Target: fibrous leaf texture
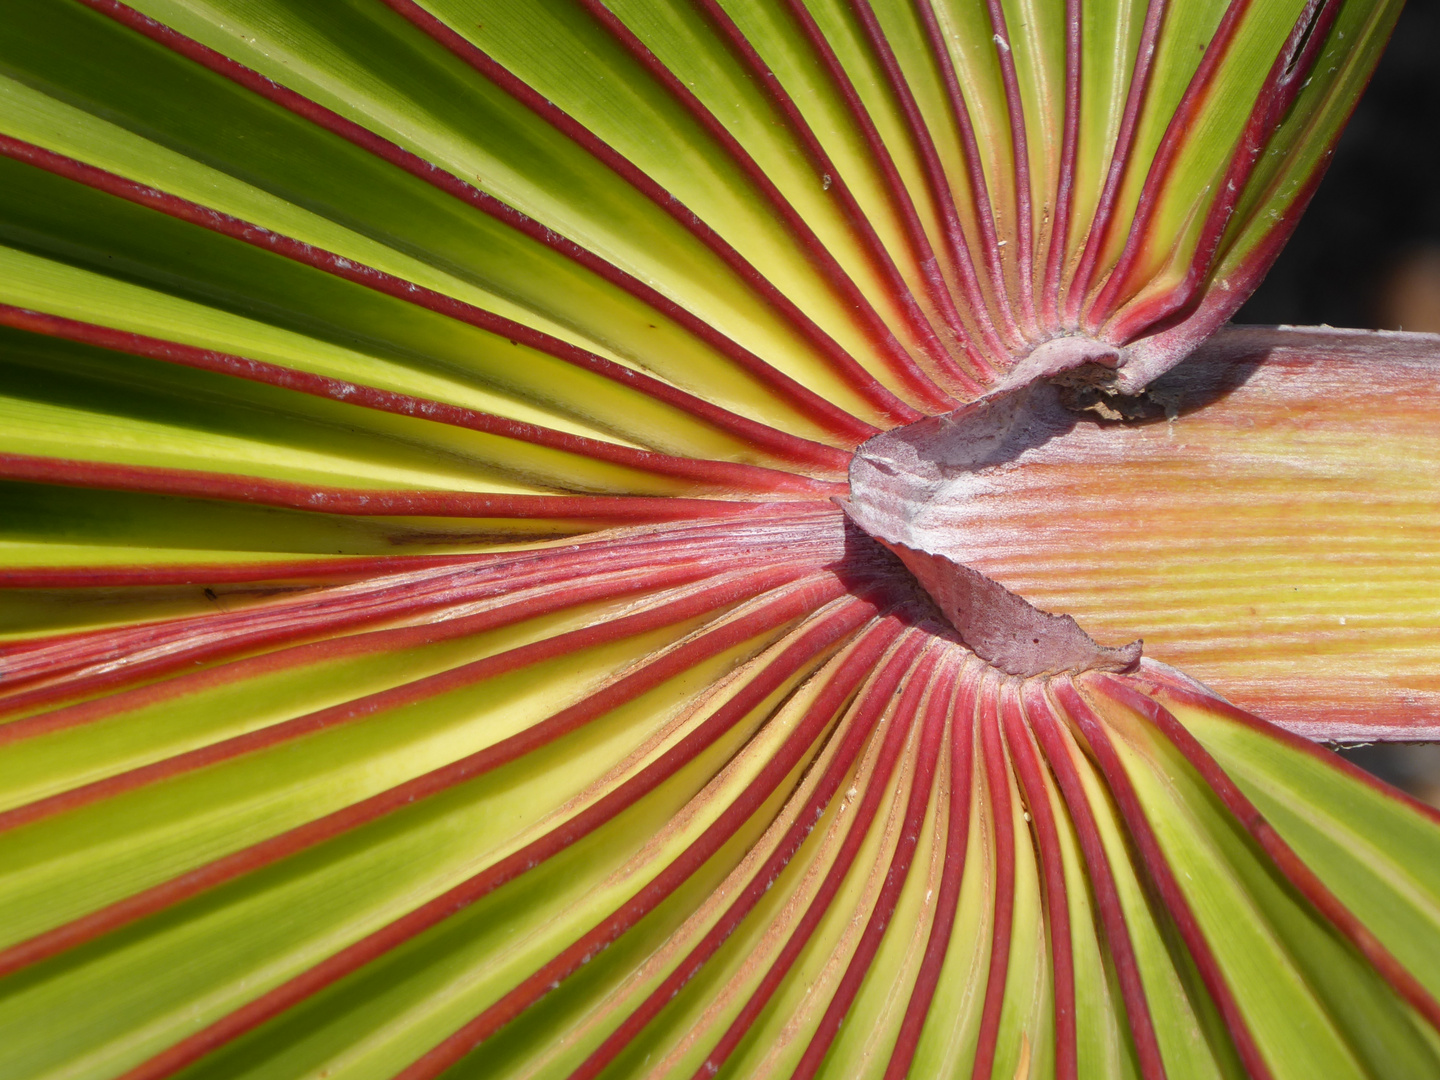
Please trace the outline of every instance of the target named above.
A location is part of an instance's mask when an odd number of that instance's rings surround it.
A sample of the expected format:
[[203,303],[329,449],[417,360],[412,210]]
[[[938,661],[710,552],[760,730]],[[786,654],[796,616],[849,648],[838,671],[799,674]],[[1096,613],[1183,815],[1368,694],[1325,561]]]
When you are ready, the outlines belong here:
[[20,1078],[1049,1078],[1430,1078],[1440,1075],[1440,815],[1358,772],[1321,744],[1440,734],[1440,339],[1418,335],[1225,326],[1293,229],[1396,16],[1388,0],[244,0],[42,0],[6,10],[0,41],[0,1076]]

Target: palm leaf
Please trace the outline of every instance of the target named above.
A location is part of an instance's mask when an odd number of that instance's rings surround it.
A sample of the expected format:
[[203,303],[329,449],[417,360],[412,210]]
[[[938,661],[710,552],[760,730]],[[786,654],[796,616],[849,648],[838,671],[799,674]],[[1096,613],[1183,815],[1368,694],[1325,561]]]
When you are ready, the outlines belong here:
[[1356,771],[1316,741],[1433,738],[1438,730],[1434,337],[1224,327],[1292,231],[1394,21],[1397,4],[1364,0],[845,2],[544,3],[45,0],[11,13],[0,36],[0,990],[0,1072],[19,1077],[1190,1077],[1431,1077],[1440,1072],[1440,826],[1436,813]]

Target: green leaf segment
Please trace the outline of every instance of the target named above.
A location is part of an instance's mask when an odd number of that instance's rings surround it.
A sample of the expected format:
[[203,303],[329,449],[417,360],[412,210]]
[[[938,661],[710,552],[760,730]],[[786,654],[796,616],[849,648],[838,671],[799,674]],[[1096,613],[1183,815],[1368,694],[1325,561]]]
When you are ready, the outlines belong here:
[[[900,562],[840,512],[855,449],[884,431],[1025,401],[1033,375],[1059,375],[1068,392],[1154,406],[1167,427],[1041,438],[954,476],[936,513],[970,514],[975,569],[1042,581],[1056,546],[1022,539],[1081,521],[1061,504],[1105,485],[1063,470],[1124,455],[1126,499],[1180,499],[1189,458],[1142,476],[1146,431],[1193,436],[1199,458],[1245,454],[1244,486],[1207,488],[1241,532],[1265,475],[1289,476],[1298,454],[1271,422],[1403,376],[1413,416],[1434,417],[1434,340],[1392,338],[1370,370],[1322,333],[1245,342],[1181,363],[1237,310],[1293,229],[1397,14],[1387,0],[674,0],[334,0],[43,0],[6,13],[0,55],[0,1075],[29,1078],[543,1077],[1430,1078],[1440,1075],[1440,817],[1301,737],[1434,736],[1435,666],[1431,591],[1412,589],[1372,639],[1388,695],[1369,712],[1353,703],[1364,667],[1320,633],[1253,631],[1318,701],[1344,696],[1344,722],[1286,701],[1274,726],[1156,660],[1008,675],[975,653]],[[1432,571],[1440,550],[1422,469],[1385,487],[1353,462],[1400,451],[1329,420],[1312,431],[1334,497],[1404,525],[1347,534],[1360,588],[1374,554]],[[1249,367],[1330,373],[1252,392],[1250,451],[1239,419],[1191,425],[1165,394]],[[1242,591],[1256,575],[1239,542],[1185,588]],[[1161,609],[1162,582],[1105,624]],[[985,551],[984,515],[1012,541]]]

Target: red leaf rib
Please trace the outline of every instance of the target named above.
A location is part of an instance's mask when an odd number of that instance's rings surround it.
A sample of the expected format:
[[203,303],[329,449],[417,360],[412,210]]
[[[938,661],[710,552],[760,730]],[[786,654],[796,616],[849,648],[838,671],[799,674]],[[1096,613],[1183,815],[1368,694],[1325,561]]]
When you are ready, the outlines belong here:
[[1294,887],[1364,956],[1382,977],[1434,1027],[1440,1030],[1440,1004],[1354,913],[1350,911],[1279,834],[1198,740],[1164,706],[1121,680],[1098,674],[1095,682],[1106,694],[1149,721],[1184,757]]
[[816,589],[812,587],[785,589],[753,605],[750,611],[696,636],[642,664],[569,707],[497,743],[351,805],[230,854],[0,951],[0,977],[48,958],[296,854],[519,759],[650,690],[708,658],[807,613],[816,601],[834,597]]
[[[83,185],[331,275],[408,304],[412,304],[521,345],[644,394],[748,443],[781,456],[813,453],[811,442],[725,410],[656,378],[489,311],[316,246],[9,136],[0,135],[0,154]],[[856,437],[864,437],[872,430],[865,424]]]
[[1001,724],[1007,748],[1032,825],[1038,856],[1052,977],[1056,1080],[1077,1080],[1078,1068],[1076,1033],[1076,990],[1070,910],[1058,829],[1039,758],[1030,737],[1033,721],[1024,711],[1017,687],[1009,682],[1002,691]]
[[901,831],[885,879],[866,926],[813,1036],[792,1075],[792,1080],[811,1080],[818,1072],[868,972],[893,917],[910,870],[930,800],[934,775],[952,698],[955,662],[948,649],[937,678],[935,669],[940,657],[938,648],[931,650],[909,675],[906,689],[920,685],[925,695],[924,714],[916,753],[913,759],[913,774]]
[[1175,925],[1211,997],[1218,1009],[1244,1066],[1254,1080],[1274,1080],[1227,981],[1157,839],[1103,722],[1079,693],[1072,681],[1052,682],[1051,691],[1065,715],[1073,721],[1085,739],[1111,791],[1150,880]]
[[[868,0],[849,0],[899,106],[919,158],[931,199],[939,216],[943,240],[969,312],[994,360],[1008,359],[1009,351],[998,336],[978,280],[972,256],[960,222],[955,200],[932,134],[902,68]],[[929,246],[922,228],[918,239],[926,244],[916,252],[921,256],[921,266],[931,284],[931,293],[939,293],[937,305],[972,367],[970,376],[986,384],[995,382],[996,369],[973,344],[951,299],[933,252],[926,256]],[[920,226],[912,205],[906,217],[907,225]],[[866,125],[865,131],[873,130],[873,124]]]
[[[432,163],[323,106],[115,0],[81,0],[88,5],[132,29],[352,143],[554,251],[643,302],[705,342],[817,423],[843,438],[863,439],[869,426],[781,372],[657,290],[580,245]],[[856,388],[864,395],[886,397],[882,387],[863,383]],[[852,379],[854,371],[841,372]]]
[[[675,600],[647,610],[524,645],[458,667],[208,745],[86,784],[0,813],[0,833],[109,798],[340,725],[357,722],[378,713],[406,706],[585,648],[670,625],[784,583],[800,574],[799,568],[787,567],[765,573],[739,572]],[[832,578],[828,581],[811,579],[803,592],[824,594],[844,588]]]
[[506,858],[223,1017],[130,1070],[121,1080],[155,1080],[169,1076],[448,918],[581,839],[643,797],[706,748],[819,653],[848,636],[877,614],[877,604],[861,598],[843,597],[825,609],[727,703],[653,763],[560,826]]
[[[635,1009],[571,1075],[570,1080],[593,1080],[645,1028],[714,955],[771,888],[814,829],[873,732],[884,703],[872,698],[851,713],[839,738],[839,746],[822,777],[778,845],[715,924],[651,994]],[[891,617],[878,622],[857,644],[837,670],[812,708],[838,710],[900,633],[900,623]]]
[[1136,956],[1110,862],[1077,767],[1070,756],[1069,741],[1041,683],[1027,683],[1024,692],[1024,703],[1028,720],[1059,787],[1076,832],[1104,932],[1104,941],[1115,966],[1126,1016],[1143,1080],[1165,1080],[1166,1073]]
[[984,802],[994,827],[994,891],[993,924],[985,992],[972,1071],[972,1080],[990,1080],[996,1053],[1012,944],[1016,865],[1013,813],[1009,786],[1011,770],[1007,762],[1000,730],[999,707],[999,674],[990,668],[983,676],[979,693],[978,728],[984,787]]
[[392,8],[516,100],[600,161],[707,247],[822,355],[866,400],[887,412],[895,406],[894,395],[869,373],[841,345],[707,223],[620,152],[524,82],[467,39],[410,0],[382,0]]
[[[915,397],[931,408],[943,410],[955,409],[955,402],[919,369],[867,297],[789,201],[751,155],[704,104],[608,7],[596,0],[578,0],[594,19],[680,104],[735,163],[775,211],[798,244],[851,309],[857,322],[892,372]],[[918,412],[898,398],[885,412],[896,422],[909,423],[921,418]],[[761,85],[773,95],[773,75]],[[904,294],[893,298],[904,307]]]
[[[705,1080],[716,1073],[734,1051],[786,977],[833,902],[851,868],[883,798],[886,787],[907,739],[924,685],[917,679],[902,695],[885,730],[873,772],[832,865],[791,934],[754,991],[695,1074],[693,1080]],[[903,663],[897,650],[897,662],[885,666],[874,682],[865,707],[883,710],[896,690],[913,657],[924,643],[923,635],[914,634],[903,645]]]
[[[0,303],[0,324],[52,337],[239,378],[365,408],[489,434],[674,478],[688,480],[729,492],[772,492],[805,493],[823,497],[845,492],[845,485],[744,463],[689,458],[623,446],[430,399],[331,378],[289,367],[7,305]],[[844,451],[818,445],[809,465],[833,472],[844,472],[851,456]]]
[[[491,1006],[398,1074],[395,1080],[427,1080],[445,1071],[575,972],[634,925],[710,858],[765,801],[832,721],[837,698],[843,700],[854,683],[840,684],[838,674],[826,686],[832,692],[822,695],[740,795],[718,817],[686,850],[620,908]],[[897,650],[896,658],[904,651],[908,662],[920,644],[916,635],[909,636],[916,648]]]
[[883,1080],[903,1080],[909,1074],[930,1009],[948,951],[966,867],[970,828],[976,731],[977,685],[981,677],[981,665],[969,660],[957,678],[947,710],[949,751],[948,804],[944,861],[931,927],[915,982]]

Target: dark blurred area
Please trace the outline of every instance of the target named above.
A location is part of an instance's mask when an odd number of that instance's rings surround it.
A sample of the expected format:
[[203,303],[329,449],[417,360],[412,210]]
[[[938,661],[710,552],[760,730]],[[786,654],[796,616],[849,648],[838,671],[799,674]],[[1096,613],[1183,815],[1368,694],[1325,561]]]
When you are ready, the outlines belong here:
[[1370,85],[1339,142],[1332,165],[1297,230],[1258,290],[1236,316],[1235,322],[1308,324],[1440,332],[1440,0],[1409,0]]
[[[1409,0],[1371,84],[1340,141],[1332,165],[1304,219],[1264,282],[1236,317],[1235,322],[1308,324],[1440,332],[1440,0]],[[1350,760],[1425,801],[1440,807],[1440,745],[1416,746],[1384,744],[1344,750]]]

